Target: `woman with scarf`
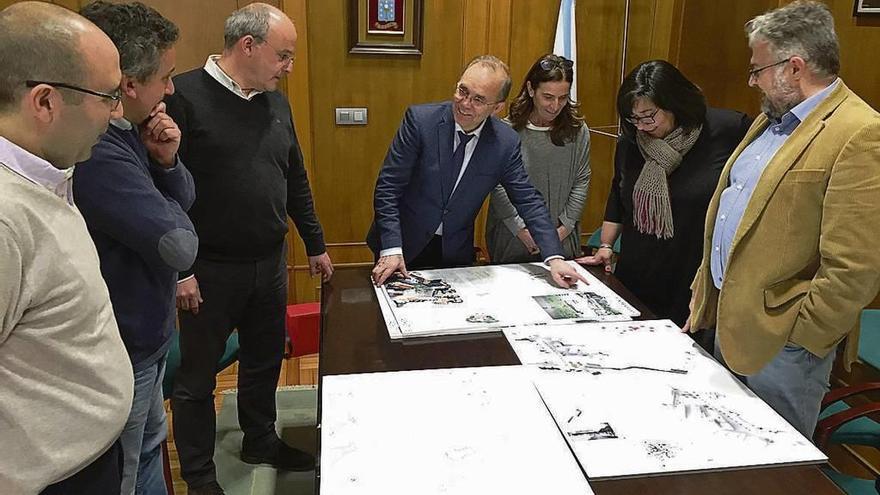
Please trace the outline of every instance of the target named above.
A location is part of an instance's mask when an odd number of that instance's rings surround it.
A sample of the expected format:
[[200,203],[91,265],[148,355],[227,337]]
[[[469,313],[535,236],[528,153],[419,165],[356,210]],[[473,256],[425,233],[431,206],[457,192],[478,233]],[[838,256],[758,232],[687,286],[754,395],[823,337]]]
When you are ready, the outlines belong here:
[[[586,200],[590,177],[589,152],[589,131],[578,111],[578,105],[570,99],[571,85],[574,77],[573,62],[557,55],[547,54],[537,59],[528,72],[506,120],[520,135],[522,159],[532,185],[542,194],[552,219],[557,227],[557,232],[567,259],[580,255],[580,220]],[[491,262],[508,263],[538,261],[543,259],[538,253],[538,248],[501,186],[497,186],[491,195],[486,231],[486,237]]]
[[[751,120],[740,112],[707,107],[703,93],[674,66],[662,59],[641,63],[625,78],[618,92],[617,107],[623,126],[615,151],[615,172],[606,207],[601,233],[601,246],[595,254],[577,260],[585,264],[602,265],[611,272],[612,247],[618,235],[622,235],[615,275],[660,318],[669,318],[681,327],[689,315],[690,286],[701,260],[706,211],[726,161],[744,136]],[[706,337],[694,336],[702,344]]]

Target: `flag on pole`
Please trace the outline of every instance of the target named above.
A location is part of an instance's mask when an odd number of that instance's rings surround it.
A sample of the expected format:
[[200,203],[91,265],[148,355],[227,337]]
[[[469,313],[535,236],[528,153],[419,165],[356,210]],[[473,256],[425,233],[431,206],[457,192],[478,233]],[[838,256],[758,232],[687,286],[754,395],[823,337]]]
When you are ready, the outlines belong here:
[[562,56],[574,62],[573,71],[574,77],[570,92],[570,96],[573,101],[577,101],[577,96],[576,92],[577,56],[575,19],[575,0],[560,0],[560,5],[553,50],[554,54]]

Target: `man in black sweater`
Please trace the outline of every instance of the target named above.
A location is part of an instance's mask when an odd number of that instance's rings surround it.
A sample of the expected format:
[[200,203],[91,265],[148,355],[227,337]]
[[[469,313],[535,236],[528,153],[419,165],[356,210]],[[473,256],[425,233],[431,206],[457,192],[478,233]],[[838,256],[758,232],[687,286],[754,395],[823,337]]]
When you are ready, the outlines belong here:
[[234,327],[240,332],[238,414],[244,436],[240,458],[247,463],[267,463],[286,470],[313,470],[314,457],[284,444],[275,433],[275,391],[283,354],[287,277],[284,241],[289,214],[305,242],[311,272],[328,280],[333,270],[314,209],[310,190],[287,99],[275,91],[282,77],[291,72],[297,37],[294,25],[279,9],[256,2],[234,12],[226,21],[224,53],[209,57],[204,67],[175,77],[176,94],[167,99],[168,111],[182,131],[180,154],[192,173],[196,187],[196,200],[189,213],[201,241],[192,273],[182,273],[178,285],[181,361],[171,400],[175,441],[180,455],[181,473],[192,494],[224,493],[217,483],[213,460],[215,429],[213,398],[217,362],[223,353],[227,338]]

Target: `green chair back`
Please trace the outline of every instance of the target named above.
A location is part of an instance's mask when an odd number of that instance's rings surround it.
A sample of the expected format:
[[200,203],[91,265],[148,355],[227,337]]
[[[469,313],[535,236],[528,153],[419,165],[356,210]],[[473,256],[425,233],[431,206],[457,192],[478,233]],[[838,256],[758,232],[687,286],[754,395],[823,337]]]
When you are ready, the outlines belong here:
[[[586,246],[588,249],[588,254],[590,254],[589,249],[598,249],[601,242],[601,227],[596,229],[588,240]],[[620,236],[618,236],[614,243],[612,249],[615,254],[618,254],[620,251]]]
[[[174,379],[176,372],[180,365],[181,357],[179,341],[179,330],[176,330],[167,356],[165,373],[163,381],[163,398],[166,399],[170,398],[173,388]],[[223,355],[218,363],[218,372],[223,370],[235,362],[237,359],[239,348],[238,332],[232,332],[227,341],[225,350]]]

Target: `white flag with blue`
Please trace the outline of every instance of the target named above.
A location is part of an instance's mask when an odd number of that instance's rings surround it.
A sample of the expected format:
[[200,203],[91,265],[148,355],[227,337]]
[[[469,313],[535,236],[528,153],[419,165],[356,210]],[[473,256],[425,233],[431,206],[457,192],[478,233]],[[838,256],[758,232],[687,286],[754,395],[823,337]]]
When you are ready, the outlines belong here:
[[571,88],[570,95],[572,100],[577,101],[577,95],[576,91],[577,85],[577,52],[576,39],[575,16],[575,0],[561,0],[560,5],[553,50],[553,54],[565,57],[565,58],[574,62],[573,70],[574,78]]

